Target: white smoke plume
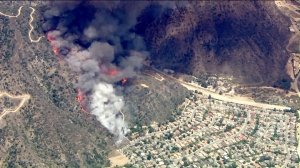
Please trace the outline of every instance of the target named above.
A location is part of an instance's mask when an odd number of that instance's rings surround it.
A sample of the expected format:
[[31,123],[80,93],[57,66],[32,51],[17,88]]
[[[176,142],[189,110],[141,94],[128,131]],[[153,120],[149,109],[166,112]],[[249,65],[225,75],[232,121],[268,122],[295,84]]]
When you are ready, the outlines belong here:
[[[81,1],[71,2],[58,2],[50,3],[48,8],[44,14],[45,22],[43,27],[51,44],[59,55],[67,62],[73,70],[79,74],[78,81],[75,86],[88,95],[89,111],[112,133],[121,140],[128,131],[127,125],[119,113],[124,107],[123,97],[117,93],[114,87],[115,83],[125,78],[134,77],[138,69],[140,69],[144,60],[148,54],[142,37],[135,34],[132,29],[137,22],[137,18],[143,10],[151,2],[129,2],[125,3],[119,2],[110,3],[102,2],[89,2]],[[166,3],[165,7],[174,6],[172,3]]]
[[[104,126],[112,133],[120,139],[122,139],[128,131],[127,125],[121,116],[120,112],[124,106],[123,96],[117,95],[112,83],[119,81],[125,77],[131,77],[135,75],[135,69],[140,68],[145,57],[143,53],[136,51],[132,51],[130,56],[122,60],[119,67],[110,62],[114,59],[114,47],[105,42],[96,42],[98,41],[92,43],[88,49],[82,49],[78,46],[72,44],[72,49],[65,58],[65,61],[69,63],[70,67],[79,74],[78,81],[76,86],[86,93],[91,91],[90,100],[90,111],[101,123]],[[118,75],[110,76],[105,73],[110,68],[118,69]],[[62,47],[65,42],[64,40],[53,40],[52,43],[58,47]],[[55,33],[49,32],[49,36],[54,36]],[[58,36],[54,39],[60,39]]]
[[126,124],[121,117],[117,117],[119,112],[123,109],[124,103],[123,99],[121,96],[117,96],[113,87],[111,84],[100,82],[94,86],[94,92],[92,96],[91,107],[92,110],[91,113],[98,117],[97,118],[102,124],[104,126],[111,132],[112,132],[117,135],[121,138],[126,134],[127,130],[126,131],[127,126]]

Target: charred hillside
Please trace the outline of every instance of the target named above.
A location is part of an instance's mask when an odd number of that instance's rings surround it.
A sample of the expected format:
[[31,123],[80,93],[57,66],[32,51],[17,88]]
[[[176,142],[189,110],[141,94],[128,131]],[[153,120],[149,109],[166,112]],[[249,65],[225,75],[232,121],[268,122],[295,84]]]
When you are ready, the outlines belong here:
[[155,5],[148,6],[143,12],[138,19],[138,23],[135,28],[138,33],[143,36],[148,48],[151,53],[151,60],[153,65],[159,68],[169,68],[180,72],[187,73],[197,76],[204,72],[222,74],[229,74],[234,76],[244,83],[273,85],[279,81],[290,81],[284,69],[290,54],[285,50],[290,36],[289,28],[290,23],[288,18],[280,13],[272,1],[265,2],[261,1],[250,2],[240,1],[228,1],[224,2],[216,1],[202,1],[188,6],[184,6],[166,10],[162,10],[161,6]]

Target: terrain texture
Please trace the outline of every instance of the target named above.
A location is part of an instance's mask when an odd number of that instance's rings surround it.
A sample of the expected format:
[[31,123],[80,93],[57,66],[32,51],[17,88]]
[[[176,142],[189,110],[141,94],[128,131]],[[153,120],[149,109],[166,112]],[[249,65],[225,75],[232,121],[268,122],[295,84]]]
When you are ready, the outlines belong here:
[[265,84],[272,85],[281,81],[290,81],[285,69],[289,54],[285,48],[291,35],[289,29],[290,23],[289,19],[278,10],[274,2],[270,1],[228,1],[224,2],[216,1],[203,1],[197,2],[188,7],[171,9],[162,13],[159,6],[150,6],[139,19],[139,23],[136,27],[137,31],[145,37],[147,44],[151,51],[152,63],[155,67],[173,69],[173,70],[198,76],[203,72],[232,75],[237,78],[240,82],[250,84]]
[[[18,112],[5,115],[0,122],[0,167],[78,167],[87,166],[96,167],[108,165],[109,163],[106,159],[108,151],[108,141],[106,138],[111,136],[94,118],[82,113],[75,98],[76,94],[72,85],[71,74],[68,73],[68,67],[58,63],[57,59],[53,55],[50,47],[44,37],[39,43],[31,43],[28,37],[28,32],[30,28],[28,23],[31,10],[24,1],[24,6],[19,16],[15,18],[9,18],[4,16],[0,16],[0,48],[1,52],[0,59],[0,66],[1,76],[0,91],[15,95],[29,94],[31,97]],[[12,3],[1,2],[1,12],[6,12],[10,14],[16,14],[21,4],[10,5]],[[2,108],[12,108],[9,104],[5,103]],[[38,29],[32,37],[39,37]],[[35,13],[34,17],[38,17],[38,13]],[[9,101],[13,101],[13,99],[5,98]]]
[[[24,2],[18,3],[0,2],[0,12],[17,15],[20,6],[24,5],[19,16],[11,18],[0,15],[0,93],[7,92],[13,95],[29,94],[30,98],[18,112],[5,115],[0,121],[0,167],[105,167],[111,165],[107,159],[108,153],[114,148],[113,137],[92,115],[82,112],[79,104],[76,100],[76,91],[74,85],[77,75],[71,72],[67,64],[55,57],[51,47],[45,38],[34,42],[28,37],[30,16],[32,11],[29,7],[35,5],[32,37],[37,40],[43,34],[41,26],[43,21],[38,9],[44,4]],[[235,1],[220,2],[216,1],[197,1],[197,3],[188,6],[165,10],[159,5],[151,5],[143,11],[133,31],[138,32],[145,40],[147,47],[151,54],[149,60],[152,66],[162,69],[166,68],[182,73],[200,77],[202,73],[232,75],[241,83],[284,87],[290,80],[285,68],[290,54],[286,47],[291,36],[289,19],[277,10],[274,2],[268,1],[243,2]],[[165,124],[176,119],[174,114],[181,115],[177,108],[191,93],[176,81],[168,80],[145,68],[123,86],[123,95],[127,105],[123,112],[124,118],[128,122],[130,127],[137,128],[156,122]],[[5,102],[1,104],[0,110],[13,107],[17,103],[5,97]],[[272,103],[274,99],[265,101]],[[258,99],[266,99],[264,96]],[[142,130],[134,130],[138,132]]]
[[132,81],[132,85],[126,88],[125,92],[125,96],[127,107],[130,117],[129,123],[136,123],[145,125],[149,125],[154,121],[161,123],[168,122],[166,121],[174,119],[174,114],[177,110],[177,107],[191,94],[188,90],[179,84],[173,81],[163,80],[165,79],[158,77],[155,73],[144,70],[143,73],[136,78]]
[[[1,78],[0,88],[0,92],[6,92],[13,95],[19,95],[26,94],[30,95],[30,99],[22,106],[18,112],[5,115],[0,121],[0,167],[97,167],[105,167],[110,165],[107,157],[114,144],[114,140],[111,134],[99,123],[94,116],[82,112],[80,105],[76,100],[76,90],[74,84],[77,78],[76,74],[73,74],[65,62],[57,58],[54,54],[50,45],[44,37],[34,43],[28,38],[30,14],[32,11],[28,2],[20,3],[1,2],[1,6],[0,11],[7,14],[15,17],[0,16],[0,63]],[[142,74],[131,80],[125,85],[124,96],[128,104],[128,111],[124,111],[125,116],[125,120],[129,122],[131,126],[137,123],[149,123],[153,121],[161,122],[170,119],[177,106],[183,102],[189,91],[178,84],[166,81],[159,83],[151,77]],[[38,9],[42,3],[35,7],[34,20],[32,24],[34,28],[30,37],[37,39],[43,35],[41,27],[41,14]],[[14,100],[6,97],[1,97],[1,110],[15,107]],[[143,89],[138,83],[144,83],[149,85],[149,89]],[[20,9],[20,15],[18,15],[18,9]]]

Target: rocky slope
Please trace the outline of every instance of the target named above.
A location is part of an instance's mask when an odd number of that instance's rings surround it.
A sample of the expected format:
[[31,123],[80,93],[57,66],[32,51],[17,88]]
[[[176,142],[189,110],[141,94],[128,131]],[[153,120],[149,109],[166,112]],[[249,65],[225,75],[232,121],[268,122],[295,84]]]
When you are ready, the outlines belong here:
[[[39,43],[31,43],[28,38],[28,34],[29,28],[28,23],[30,11],[28,6],[24,6],[20,17],[10,19],[0,15],[0,51],[0,69],[1,75],[0,92],[7,92],[14,95],[25,93],[31,95],[30,99],[19,112],[13,114],[9,114],[0,120],[0,167],[105,167],[109,165],[107,158],[108,152],[113,148],[114,142],[113,136],[96,120],[95,116],[82,112],[79,104],[76,100],[76,90],[74,84],[77,77],[63,60],[59,60],[54,54],[48,41],[44,37]],[[125,110],[126,120],[132,126],[136,121],[145,124],[155,121],[163,122],[172,117],[172,113],[183,100],[188,93],[187,90],[175,83],[166,81],[159,83],[154,78],[147,76],[141,75],[134,79],[130,79],[130,83],[125,87],[124,94],[129,110]],[[145,82],[151,87],[148,89],[144,89],[134,84]],[[37,26],[33,36],[34,38],[42,34],[41,27]],[[12,8],[11,11],[18,11],[19,5],[8,5],[7,8]],[[41,25],[39,19],[35,19],[34,25]],[[8,108],[10,104],[6,103],[4,108]],[[41,17],[37,11],[36,18]]]
[[144,36],[148,47],[151,51],[151,61],[156,67],[173,69],[177,71],[192,74],[197,76],[203,72],[222,74],[230,74],[236,77],[241,83],[264,84],[272,85],[276,82],[283,80],[289,81],[289,78],[285,72],[285,68],[289,55],[285,48],[291,35],[289,29],[290,21],[276,7],[273,1],[228,1],[224,2],[216,1],[197,1],[191,5],[167,10],[163,12],[161,6],[157,5],[153,5],[147,8],[140,17],[136,30],[140,34]]
[[176,111],[178,106],[184,102],[184,99],[190,95],[189,91],[178,83],[171,81],[165,80],[159,81],[153,77],[142,74],[135,78],[130,81],[129,86],[125,88],[124,95],[124,99],[125,97],[127,107],[124,112],[126,117],[125,117],[132,125],[137,124],[148,125],[155,121],[161,123],[174,119]]
[[[0,92],[7,92],[13,95],[30,94],[32,98],[16,113],[10,113],[0,120],[0,167],[103,167],[109,164],[107,160],[107,155],[112,136],[101,125],[95,118],[81,112],[78,104],[75,99],[76,95],[72,82],[74,79],[67,69],[63,64],[59,64],[52,52],[48,42],[44,39],[37,43],[30,43],[28,37],[29,28],[28,24],[30,9],[26,6],[20,17],[10,19],[0,15],[0,48],[1,52],[0,57],[0,69],[1,75]],[[19,6],[7,6],[13,7],[12,11],[17,11]],[[6,103],[5,108],[10,107]]]

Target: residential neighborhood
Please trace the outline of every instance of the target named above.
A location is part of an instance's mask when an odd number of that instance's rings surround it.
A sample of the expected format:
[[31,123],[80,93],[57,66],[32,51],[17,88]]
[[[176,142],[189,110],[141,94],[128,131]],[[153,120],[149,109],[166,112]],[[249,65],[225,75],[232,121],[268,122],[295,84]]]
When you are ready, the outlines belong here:
[[118,151],[127,156],[132,164],[141,167],[160,167],[164,168],[185,167],[272,167],[276,166],[285,167],[298,167],[299,158],[297,152],[296,125],[296,113],[292,110],[283,110],[260,108],[252,106],[227,102],[219,100],[195,91],[193,95],[185,100],[185,101],[179,108],[181,112],[173,113],[177,116],[175,120],[162,124],[153,123],[151,126],[144,126],[140,132],[132,132],[129,137],[130,143]]

